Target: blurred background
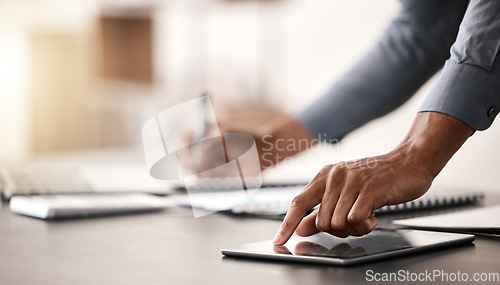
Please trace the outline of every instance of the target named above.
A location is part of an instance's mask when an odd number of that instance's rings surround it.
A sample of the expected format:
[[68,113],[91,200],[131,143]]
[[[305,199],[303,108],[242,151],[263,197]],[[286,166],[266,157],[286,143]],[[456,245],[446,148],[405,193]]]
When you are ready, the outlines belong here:
[[[0,0],[0,161],[19,160],[54,152],[123,147],[141,147],[141,128],[145,121],[161,110],[210,91],[219,121],[229,121],[249,129],[258,127],[283,113],[295,113],[319,96],[374,43],[397,12],[400,4],[395,0],[366,1],[310,0],[97,0],[74,1],[53,0]],[[408,102],[396,111],[353,132],[340,144],[332,146],[323,145],[283,164],[298,173],[314,174],[322,164],[386,152],[399,143],[408,129],[419,106],[436,77],[434,77]],[[497,122],[488,131],[476,133],[452,160],[436,182],[477,189],[497,189],[500,129]],[[296,167],[306,160],[311,167]]]

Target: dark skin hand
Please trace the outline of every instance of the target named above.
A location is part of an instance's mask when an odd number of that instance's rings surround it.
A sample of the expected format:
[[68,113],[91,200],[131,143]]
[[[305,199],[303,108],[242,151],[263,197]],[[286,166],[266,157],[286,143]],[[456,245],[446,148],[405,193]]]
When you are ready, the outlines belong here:
[[[323,231],[339,237],[356,236],[364,235],[372,231],[378,222],[374,215],[374,211],[383,206],[407,202],[422,196],[429,188],[432,182],[453,155],[473,133],[473,129],[457,119],[447,115],[435,112],[418,113],[408,134],[401,144],[389,153],[383,155],[330,165],[323,167],[316,176],[293,201],[287,214],[273,242],[277,246],[285,244],[294,232],[301,236],[308,236]],[[319,210],[304,218],[307,211],[320,204]]]

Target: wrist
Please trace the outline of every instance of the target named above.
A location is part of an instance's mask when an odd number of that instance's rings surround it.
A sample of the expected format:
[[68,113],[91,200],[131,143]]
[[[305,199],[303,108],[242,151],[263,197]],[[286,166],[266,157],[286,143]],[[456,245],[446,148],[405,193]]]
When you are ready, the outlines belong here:
[[440,172],[458,149],[463,145],[467,139],[473,133],[473,129],[454,117],[435,112],[423,112],[417,114],[411,129],[406,137],[399,147],[415,165],[419,165],[430,179],[434,179]]

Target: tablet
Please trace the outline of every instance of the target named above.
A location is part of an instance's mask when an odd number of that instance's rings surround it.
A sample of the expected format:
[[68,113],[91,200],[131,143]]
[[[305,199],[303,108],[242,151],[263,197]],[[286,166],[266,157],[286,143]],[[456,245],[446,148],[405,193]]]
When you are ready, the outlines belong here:
[[308,237],[299,237],[294,235],[284,246],[273,246],[272,240],[247,244],[231,249],[221,249],[222,254],[228,256],[303,262],[336,265],[351,265],[379,260],[391,257],[399,256],[421,251],[440,248],[454,245],[470,243],[475,239],[475,235],[415,230],[398,230],[376,229],[367,235],[360,237],[339,238],[326,233],[321,233]]

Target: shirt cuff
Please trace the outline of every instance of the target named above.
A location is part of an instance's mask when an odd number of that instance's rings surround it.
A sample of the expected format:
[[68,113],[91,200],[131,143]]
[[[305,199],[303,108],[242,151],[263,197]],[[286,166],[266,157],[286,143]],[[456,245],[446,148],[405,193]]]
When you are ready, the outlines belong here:
[[424,112],[429,111],[443,113],[454,117],[460,120],[475,130],[485,130],[490,126],[498,113],[500,106],[500,76],[491,73],[479,67],[471,65],[457,63],[448,59],[440,76],[421,106],[418,112]]

